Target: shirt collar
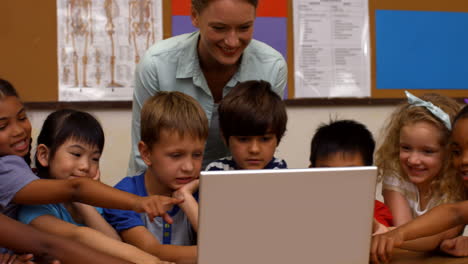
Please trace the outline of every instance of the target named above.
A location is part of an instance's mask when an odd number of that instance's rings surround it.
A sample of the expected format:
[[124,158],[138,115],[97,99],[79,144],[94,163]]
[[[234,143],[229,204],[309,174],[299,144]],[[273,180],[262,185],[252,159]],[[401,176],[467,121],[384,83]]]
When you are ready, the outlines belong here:
[[276,162],[276,158],[274,156],[271,161],[263,168],[266,169],[276,169],[274,168],[278,167],[279,164]]
[[251,41],[244,51],[241,58],[241,62],[238,70],[232,79],[234,79],[239,82],[241,82],[251,80],[256,80],[258,77],[258,72],[253,69],[251,68],[253,67],[248,67],[250,61],[252,61],[252,50],[251,52],[252,47],[251,43],[256,40],[251,40]]
[[[202,72],[200,67],[198,53],[197,48],[200,35],[199,31],[197,31],[188,36],[188,41],[182,49],[182,51],[178,59],[178,63],[177,67],[176,78],[189,78],[194,77],[197,73],[199,74]],[[250,58],[250,43],[242,54],[240,65],[238,70],[233,76],[226,86],[230,87],[234,87],[239,82],[248,80],[255,79],[254,72],[249,71],[247,65]]]
[[176,78],[189,78],[194,77],[196,72],[201,72],[198,57],[197,48],[197,44],[199,37],[199,31],[196,31],[188,36],[188,40],[185,44],[179,56],[176,74]]

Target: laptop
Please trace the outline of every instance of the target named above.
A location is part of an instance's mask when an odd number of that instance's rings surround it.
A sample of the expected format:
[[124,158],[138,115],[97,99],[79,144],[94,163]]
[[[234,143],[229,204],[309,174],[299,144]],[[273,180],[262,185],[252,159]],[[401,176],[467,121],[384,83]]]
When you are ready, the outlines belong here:
[[200,178],[199,203],[198,264],[237,264],[241,263],[270,264],[298,263],[343,264],[357,264],[368,263],[371,237],[376,181],[376,167],[348,167],[344,168],[324,168],[302,169],[218,171],[202,172]]

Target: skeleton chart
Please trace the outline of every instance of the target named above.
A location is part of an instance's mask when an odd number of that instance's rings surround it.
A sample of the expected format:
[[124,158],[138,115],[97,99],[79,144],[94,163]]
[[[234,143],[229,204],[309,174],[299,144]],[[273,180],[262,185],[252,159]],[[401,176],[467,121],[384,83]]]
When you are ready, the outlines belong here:
[[162,5],[161,0],[57,0],[58,50],[59,80],[59,101],[96,101],[131,100],[134,86],[133,82],[135,67],[146,50],[153,44],[162,39]]

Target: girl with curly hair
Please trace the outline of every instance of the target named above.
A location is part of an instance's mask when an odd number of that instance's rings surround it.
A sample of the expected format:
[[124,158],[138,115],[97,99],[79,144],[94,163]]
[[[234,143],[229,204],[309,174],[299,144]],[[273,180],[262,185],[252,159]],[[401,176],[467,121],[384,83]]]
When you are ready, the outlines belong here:
[[[382,193],[386,204],[390,209],[394,218],[393,222],[395,226],[400,226],[425,213],[432,208],[441,204],[450,203],[463,200],[464,196],[463,184],[461,178],[456,172],[450,160],[449,140],[454,118],[460,109],[460,105],[453,99],[437,94],[426,94],[419,98],[407,92],[408,102],[404,103],[394,111],[384,129],[383,141],[377,151],[375,159],[379,176],[383,181]],[[431,249],[436,247],[441,240],[454,237],[461,231],[462,227],[456,227],[422,243],[415,243],[416,247],[411,249]]]

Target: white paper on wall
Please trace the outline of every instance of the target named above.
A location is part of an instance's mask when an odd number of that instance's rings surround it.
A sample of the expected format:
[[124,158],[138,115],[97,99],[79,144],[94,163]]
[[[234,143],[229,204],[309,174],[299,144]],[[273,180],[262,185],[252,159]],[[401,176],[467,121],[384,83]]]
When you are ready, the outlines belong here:
[[370,61],[368,0],[293,0],[294,13],[294,38],[295,98],[314,97],[365,97],[370,96]]
[[162,39],[162,5],[161,0],[57,0],[58,61],[59,87],[59,101],[85,101],[132,100],[134,73],[135,67],[148,47]]

